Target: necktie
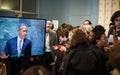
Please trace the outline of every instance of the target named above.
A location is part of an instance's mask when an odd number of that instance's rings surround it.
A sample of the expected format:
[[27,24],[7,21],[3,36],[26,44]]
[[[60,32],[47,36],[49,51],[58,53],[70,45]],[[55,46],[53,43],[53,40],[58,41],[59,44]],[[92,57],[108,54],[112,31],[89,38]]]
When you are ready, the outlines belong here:
[[22,48],[22,40],[19,40],[18,51],[18,55],[20,55]]
[[20,40],[20,47],[19,45],[21,51],[22,49],[22,40]]

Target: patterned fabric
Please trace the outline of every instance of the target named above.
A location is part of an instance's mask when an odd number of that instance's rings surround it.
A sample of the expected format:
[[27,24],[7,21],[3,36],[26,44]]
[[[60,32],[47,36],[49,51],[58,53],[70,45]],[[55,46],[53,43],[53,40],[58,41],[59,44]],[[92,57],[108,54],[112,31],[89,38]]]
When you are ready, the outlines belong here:
[[108,32],[109,28],[110,19],[113,13],[119,9],[119,0],[99,0],[99,11],[98,24],[103,25],[105,27],[106,31],[106,34]]

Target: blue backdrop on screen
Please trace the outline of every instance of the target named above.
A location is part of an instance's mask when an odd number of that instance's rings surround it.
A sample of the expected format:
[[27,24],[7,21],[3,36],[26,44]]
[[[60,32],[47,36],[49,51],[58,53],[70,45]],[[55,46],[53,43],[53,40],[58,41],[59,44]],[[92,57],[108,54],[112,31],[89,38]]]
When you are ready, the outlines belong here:
[[32,19],[18,18],[14,18],[0,17],[0,53],[4,51],[7,40],[17,36],[18,34],[18,26],[20,23],[24,23],[28,25],[28,32],[27,37],[30,41],[31,39],[32,45],[32,49],[31,54],[34,55],[42,55],[44,53],[45,43],[44,45],[45,41],[45,20],[43,19]]

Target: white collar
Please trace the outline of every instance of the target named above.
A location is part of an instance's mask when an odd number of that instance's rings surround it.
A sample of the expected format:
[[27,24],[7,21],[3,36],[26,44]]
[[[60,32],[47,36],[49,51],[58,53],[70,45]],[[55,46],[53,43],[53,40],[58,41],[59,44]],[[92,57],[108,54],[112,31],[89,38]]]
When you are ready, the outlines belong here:
[[18,35],[18,38],[16,39],[21,40],[23,41],[23,39],[21,39]]

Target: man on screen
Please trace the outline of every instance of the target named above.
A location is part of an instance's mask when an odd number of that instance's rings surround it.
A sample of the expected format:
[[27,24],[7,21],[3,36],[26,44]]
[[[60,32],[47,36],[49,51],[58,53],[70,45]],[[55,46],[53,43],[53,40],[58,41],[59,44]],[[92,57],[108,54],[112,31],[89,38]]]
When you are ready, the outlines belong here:
[[18,36],[8,40],[5,48],[5,54],[4,52],[2,57],[4,58],[4,56],[7,57],[7,56],[14,57],[26,56],[30,56],[31,54],[31,41],[26,38],[27,33],[28,29],[27,25],[26,25],[23,23],[21,23],[18,28]]
[[[14,67],[14,68],[11,69],[15,70],[13,72],[17,71],[16,72],[16,73],[20,71],[16,69],[18,69],[18,67],[21,67],[22,64],[23,68],[26,62],[26,58],[25,60],[23,60],[19,57],[23,56],[26,57],[26,56],[30,56],[31,54],[31,41],[26,38],[26,37],[28,30],[28,26],[26,24],[22,23],[21,23],[18,28],[18,36],[8,40],[6,44],[5,50],[4,51],[2,55],[1,54],[1,59],[5,59],[10,57],[11,67],[15,66]],[[20,66],[18,66],[19,64]]]

